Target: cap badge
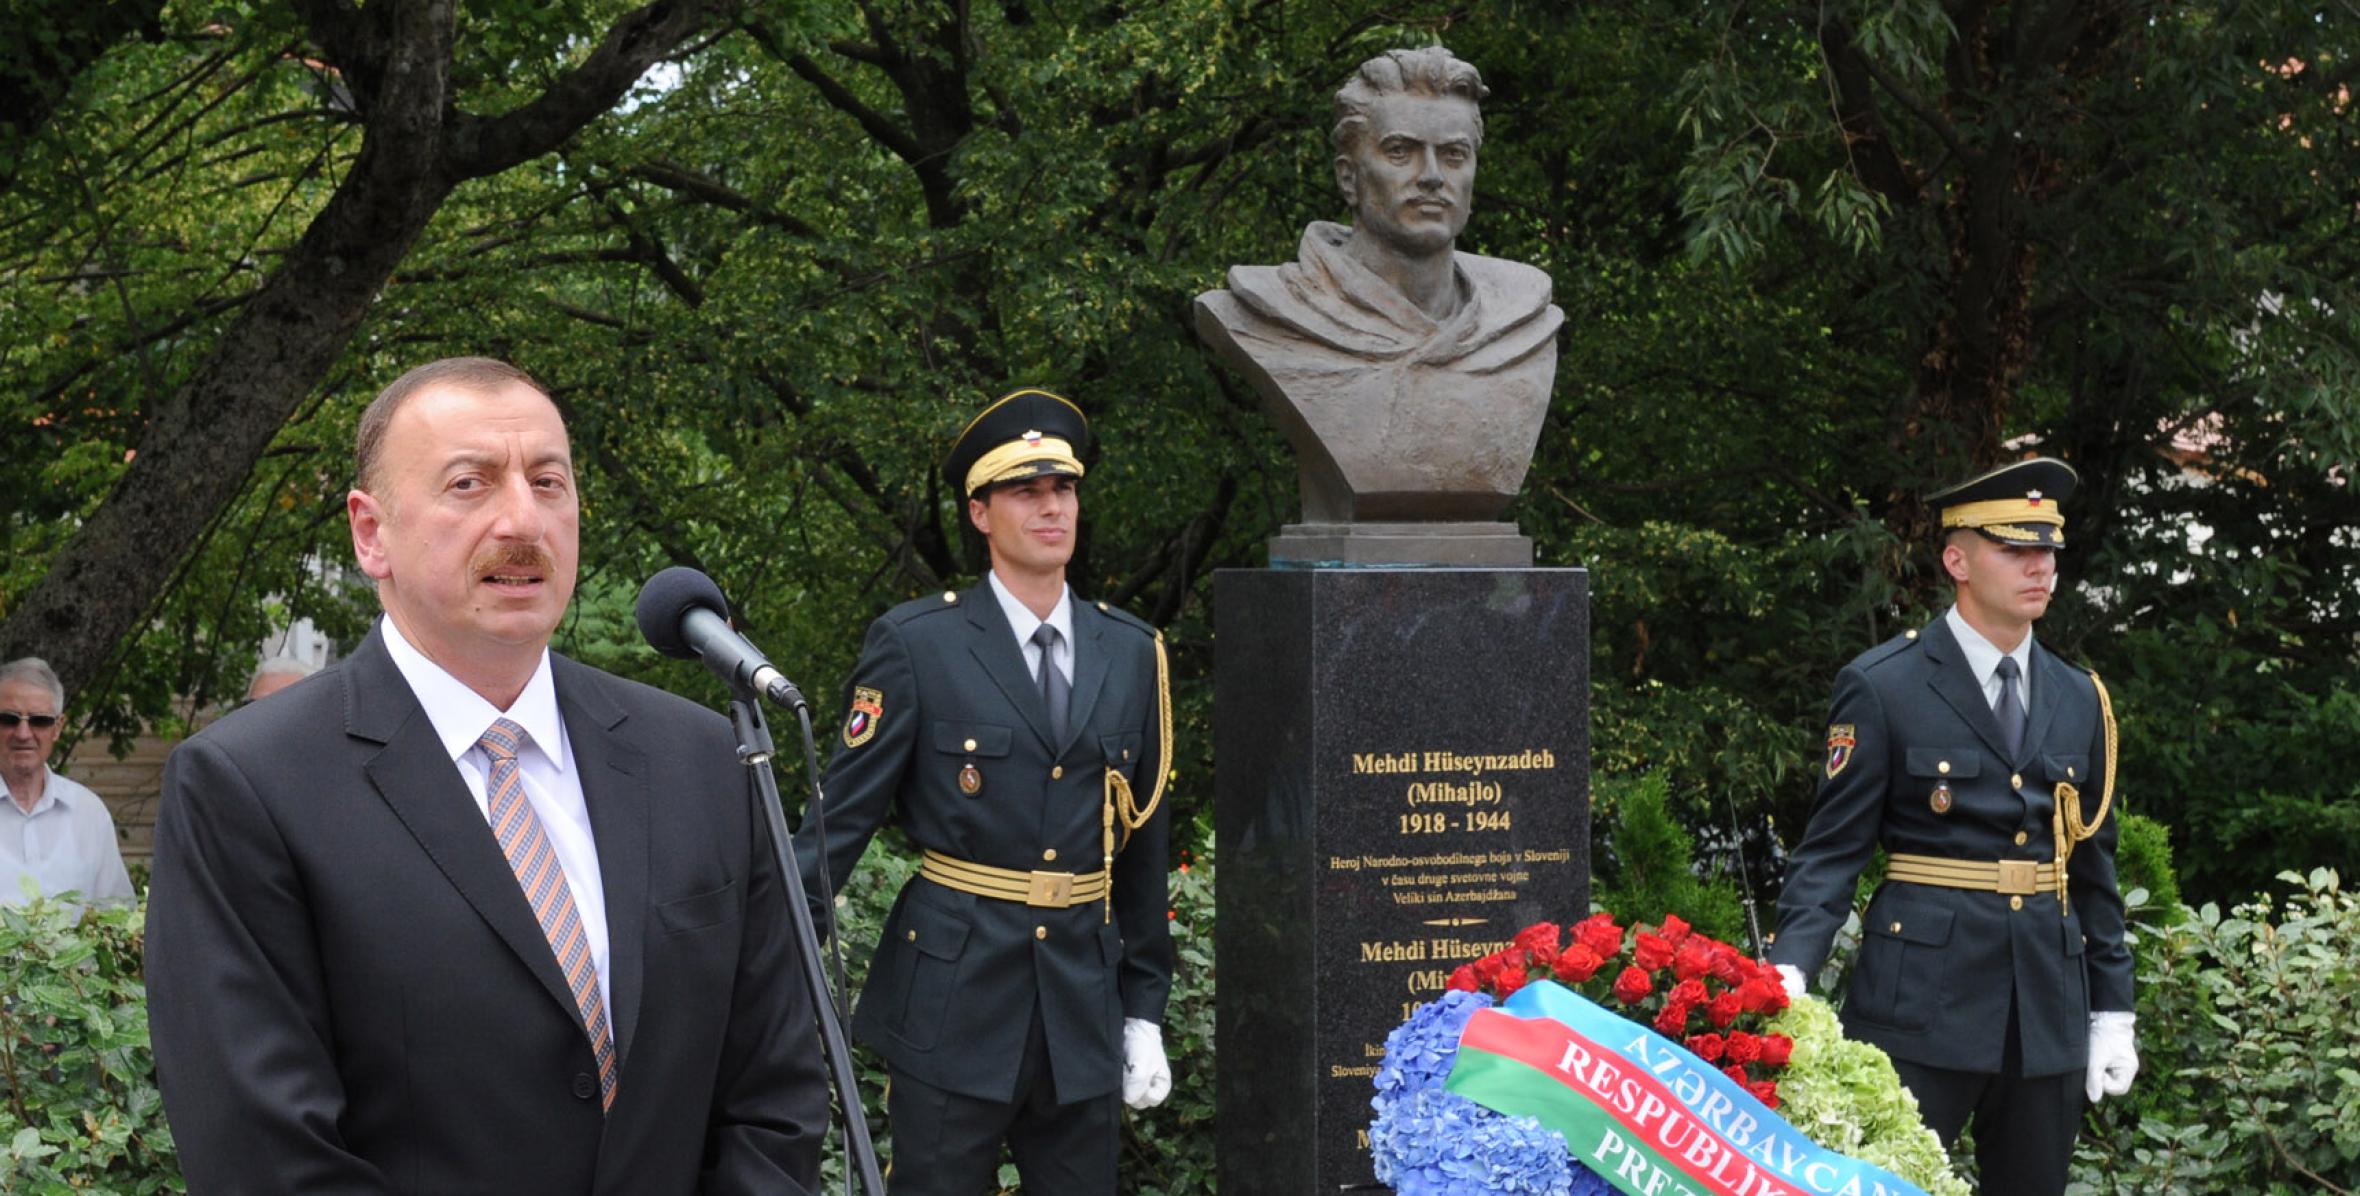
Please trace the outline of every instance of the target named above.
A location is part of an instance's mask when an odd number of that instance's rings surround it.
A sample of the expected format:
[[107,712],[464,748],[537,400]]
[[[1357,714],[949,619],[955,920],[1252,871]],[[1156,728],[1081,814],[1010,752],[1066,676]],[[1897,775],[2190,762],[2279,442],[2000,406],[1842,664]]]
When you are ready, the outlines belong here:
[[842,736],[846,747],[858,747],[873,738],[883,711],[881,691],[865,687],[855,688],[850,710],[843,725]]
[[2027,500],[2029,505],[2036,508],[2040,506],[2043,498],[2042,492],[2038,490],[2032,490],[2027,492]]
[[1040,430],[1028,430],[1023,433],[1021,438],[1026,442],[1027,446],[1037,448],[1045,436]]

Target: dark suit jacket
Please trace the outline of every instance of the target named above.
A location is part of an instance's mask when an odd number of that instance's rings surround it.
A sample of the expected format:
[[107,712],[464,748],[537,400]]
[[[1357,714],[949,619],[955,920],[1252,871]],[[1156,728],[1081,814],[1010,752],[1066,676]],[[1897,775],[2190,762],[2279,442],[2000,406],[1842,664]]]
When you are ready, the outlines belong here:
[[[1074,672],[1065,740],[1052,744],[1047,713],[1003,610],[987,585],[903,604],[872,623],[850,687],[880,694],[881,714],[849,718],[827,774],[825,865],[839,887],[886,816],[894,813],[913,844],[971,862],[1007,869],[1094,872],[1103,867],[1102,796],[1106,768],[1129,776],[1143,805],[1163,774],[1154,632],[1128,613],[1073,599]],[[1121,1083],[1123,1017],[1161,1022],[1173,970],[1167,900],[1168,808],[1160,807],[1115,859],[1111,925],[1101,903],[1056,910],[979,897],[915,878],[904,888],[889,916],[854,1019],[857,1035],[898,1069],[935,1087],[985,1100],[1009,1101],[1035,1002],[1041,1007],[1056,1099],[1068,1103],[1113,1092]],[[795,837],[798,861],[822,926],[828,912],[816,901],[820,839],[809,815]],[[959,772],[971,762],[983,783],[973,795],[961,791]]]
[[[2019,752],[2005,753],[1996,718],[1945,619],[1856,657],[1838,676],[1830,723],[1856,741],[1844,754],[1831,752],[1806,836],[1790,858],[1771,959],[1815,975],[1853,904],[1857,879],[1876,849],[1973,861],[2054,859],[2053,809],[2060,782],[2077,788],[2085,820],[2096,816],[2108,761],[2098,698],[2092,678],[2034,641],[2026,727]],[[2069,914],[2050,890],[2024,897],[2019,909],[2004,894],[1887,882],[1870,902],[1843,1012],[1847,1032],[1898,1057],[1937,1068],[2000,1073],[2011,1001],[2018,1014],[2024,1076],[2060,1074],[2085,1067],[2090,1010],[2132,1010],[2132,969],[2113,864],[2117,822],[2111,812],[2096,836],[2074,849],[2068,871]],[[1948,809],[1937,810],[1936,789],[1945,787]]]
[[375,631],[349,660],[281,694],[233,713],[178,748],[167,762],[148,923],[147,968],[154,1047],[169,1117],[192,1194],[630,1195],[811,1192],[828,1113],[811,1010],[800,982],[775,862],[726,721],[685,701],[555,656],[553,680],[590,815],[609,919],[611,1020],[620,1060],[615,1104],[602,1118],[588,1041],[557,963],[491,830]]

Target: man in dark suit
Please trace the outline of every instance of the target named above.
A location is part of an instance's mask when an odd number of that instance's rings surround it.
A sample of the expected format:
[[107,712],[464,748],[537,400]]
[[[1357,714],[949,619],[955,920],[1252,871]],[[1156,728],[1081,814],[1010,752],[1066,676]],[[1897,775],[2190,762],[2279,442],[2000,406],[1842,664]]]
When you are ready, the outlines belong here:
[[2049,606],[2064,523],[2059,507],[2077,481],[2064,462],[2041,458],[2012,464],[1931,496],[1945,530],[1941,557],[1958,599],[1946,616],[1858,656],[1837,677],[1823,781],[1806,835],[1791,857],[1771,957],[1794,992],[1820,967],[1852,907],[1857,879],[1880,846],[1889,854],[1886,878],[1869,905],[1842,1015],[1848,1034],[1884,1049],[1946,1145],[1974,1118],[1982,1190],[2019,1196],[2062,1193],[2083,1101],[2126,1092],[2134,1074],[2132,971],[2114,865],[2115,726],[2103,685],[2032,639],[2032,624]]
[[548,653],[547,642],[574,589],[579,511],[565,427],[549,397],[520,370],[482,358],[421,366],[389,386],[362,417],[348,511],[360,567],[375,580],[386,616],[346,662],[210,726],[169,758],[159,821],[146,955],[154,1045],[166,1109],[192,1193],[532,1196],[811,1192],[828,1111],[810,1005],[799,982],[779,875],[727,722],[707,710]]
[[840,885],[889,814],[924,855],[923,872],[904,888],[887,920],[855,1018],[855,1033],[889,1063],[895,1195],[987,1193],[1005,1140],[1029,1191],[1079,1196],[1114,1192],[1119,1128],[1116,1094],[1140,1109],[1162,1101],[1171,1082],[1159,1032],[1173,967],[1167,917],[1167,819],[1161,800],[1172,745],[1163,645],[1154,629],[1117,608],[1074,598],[1063,577],[1074,546],[1086,421],[1067,399],[1026,389],[1000,399],[967,427],[949,455],[948,476],[988,546],[992,568],[983,585],[903,604],[873,622],[850,684],[849,709],[825,784],[825,840],[808,814],[795,840],[820,922],[829,915],[816,896],[821,869]]

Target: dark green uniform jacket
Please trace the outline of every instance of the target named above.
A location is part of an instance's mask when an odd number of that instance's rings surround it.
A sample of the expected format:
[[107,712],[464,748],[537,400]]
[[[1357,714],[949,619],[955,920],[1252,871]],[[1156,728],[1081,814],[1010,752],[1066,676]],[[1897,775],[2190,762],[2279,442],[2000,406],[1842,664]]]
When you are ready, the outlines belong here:
[[[1065,742],[1050,742],[1049,717],[1005,615],[988,584],[903,604],[872,623],[849,687],[850,709],[826,778],[826,868],[838,890],[882,821],[895,816],[914,845],[976,864],[1025,872],[1047,868],[1085,874],[1102,869],[1105,769],[1131,777],[1142,808],[1165,770],[1155,633],[1123,611],[1072,598],[1073,675]],[[1036,1000],[1045,1026],[1055,1097],[1060,1104],[1103,1095],[1120,1087],[1124,1017],[1161,1022],[1173,972],[1167,901],[1168,812],[1160,807],[1124,844],[1113,867],[1111,923],[1103,901],[1059,910],[982,897],[914,877],[891,910],[854,1017],[854,1034],[899,1070],[944,1091],[1008,1102]],[[818,844],[808,815],[794,845],[820,927],[829,923],[816,898]],[[967,793],[960,774],[972,765],[976,791]]]
[[[1814,977],[1852,906],[1857,879],[1876,849],[1970,861],[2050,861],[2056,855],[2052,818],[2059,783],[2077,790],[2084,820],[2095,820],[2108,778],[2107,734],[2093,678],[2034,642],[2026,724],[2020,751],[2007,755],[1996,718],[1945,619],[1861,654],[1838,674],[1830,720],[1830,749],[1810,825],[1789,863],[1771,959]],[[2132,1009],[2132,962],[2123,940],[2124,914],[2114,872],[2115,819],[2110,813],[2094,837],[2073,849],[2067,874],[2069,914],[2051,888],[2024,897],[1888,881],[1870,903],[1842,1014],[1848,1034],[1904,1059],[1937,1068],[1999,1073],[2011,1001],[2020,1020],[2022,1075],[2044,1077],[2085,1067],[2089,1012]]]

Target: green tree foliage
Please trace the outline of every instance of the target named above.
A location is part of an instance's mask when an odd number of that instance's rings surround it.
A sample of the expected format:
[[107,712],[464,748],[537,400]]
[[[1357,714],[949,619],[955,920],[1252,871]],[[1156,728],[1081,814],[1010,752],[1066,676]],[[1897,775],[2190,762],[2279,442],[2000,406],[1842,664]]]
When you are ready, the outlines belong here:
[[1615,829],[1604,845],[1608,858],[1600,869],[1595,904],[1627,923],[1660,923],[1666,914],[1678,914],[1700,933],[1757,953],[1742,904],[1743,896],[1734,880],[1702,878],[1695,864],[1693,837],[1669,814],[1668,786],[1660,774],[1651,773],[1615,784],[1603,802]]
[[[120,732],[230,687],[260,629],[301,614],[356,635],[370,603],[304,563],[345,559],[341,506],[352,418],[374,389],[417,361],[461,351],[507,355],[546,378],[569,413],[585,475],[585,587],[561,645],[596,662],[711,697],[705,680],[638,647],[626,613],[638,580],[665,563],[702,565],[732,594],[750,631],[831,708],[867,620],[897,601],[971,583],[977,572],[937,466],[951,436],[985,399],[1023,383],[1075,396],[1104,442],[1087,483],[1076,584],[1167,629],[1180,708],[1177,813],[1191,821],[1209,803],[1210,570],[1251,565],[1294,504],[1294,465],[1242,381],[1211,363],[1188,329],[1188,302],[1234,263],[1285,260],[1307,220],[1341,215],[1329,168],[1327,96],[1361,57],[1441,38],[1492,86],[1470,248],[1548,269],[1568,316],[1553,407],[1516,515],[1547,562],[1592,569],[1594,765],[1605,776],[1656,771],[1725,874],[1742,839],[1758,886],[1809,810],[1828,683],[1843,660],[1941,609],[1919,494],[1931,483],[2035,445],[2082,469],[2060,600],[2042,636],[2109,678],[2123,723],[2122,802],[2175,828],[2191,895],[2234,898],[2279,869],[2360,849],[2351,764],[2360,591],[2352,388],[2360,151],[2350,97],[2353,27],[2294,3],[1855,0],[1798,9],[1723,3],[1081,3],[821,0],[746,4],[544,155],[453,184],[277,432],[194,533],[143,544],[177,562],[76,699],[84,731]],[[356,168],[366,129],[318,17],[338,4],[164,7],[159,41],[125,40],[78,72],[0,203],[0,432],[23,467],[0,485],[0,611],[12,619],[142,460],[158,421]],[[564,5],[465,4],[451,75],[468,113],[520,112],[631,10],[588,0]]]

